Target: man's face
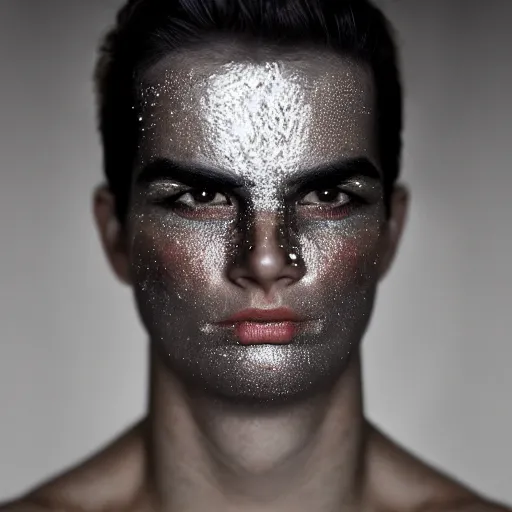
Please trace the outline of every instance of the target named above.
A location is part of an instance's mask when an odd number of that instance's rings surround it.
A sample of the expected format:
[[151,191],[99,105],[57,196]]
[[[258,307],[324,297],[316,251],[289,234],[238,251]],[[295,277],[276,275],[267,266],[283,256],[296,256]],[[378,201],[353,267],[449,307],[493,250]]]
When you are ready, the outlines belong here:
[[[142,319],[154,344],[172,372],[196,389],[239,400],[274,401],[303,397],[329,388],[340,376],[351,352],[356,349],[370,318],[385,242],[386,217],[377,142],[373,83],[370,72],[352,61],[317,52],[288,53],[268,51],[264,59],[242,58],[227,47],[210,61],[186,51],[166,59],[145,74],[140,84],[140,104],[134,106],[139,114],[141,134],[128,224],[131,276]],[[295,313],[296,321],[257,325],[228,319],[248,308],[265,309],[287,308],[286,316]]]

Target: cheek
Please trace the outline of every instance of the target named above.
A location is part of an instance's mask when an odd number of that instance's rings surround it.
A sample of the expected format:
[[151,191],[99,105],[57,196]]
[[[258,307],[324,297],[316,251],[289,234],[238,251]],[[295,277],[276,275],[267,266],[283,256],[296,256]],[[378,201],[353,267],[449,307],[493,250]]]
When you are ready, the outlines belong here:
[[223,272],[226,262],[226,230],[203,227],[166,226],[166,224],[154,219],[138,229],[133,239],[132,259],[136,282],[154,286],[162,287],[169,293],[177,294],[181,298],[191,297],[195,291],[202,290],[203,295],[205,288],[217,286],[222,279]]
[[314,234],[304,235],[303,242],[305,248],[304,257],[306,261],[307,273],[305,279],[308,284],[315,285],[324,292],[330,290],[336,294],[349,288],[353,290],[375,282],[377,278],[380,249],[380,232],[375,226],[368,229],[355,230],[351,232],[335,227],[316,230]]

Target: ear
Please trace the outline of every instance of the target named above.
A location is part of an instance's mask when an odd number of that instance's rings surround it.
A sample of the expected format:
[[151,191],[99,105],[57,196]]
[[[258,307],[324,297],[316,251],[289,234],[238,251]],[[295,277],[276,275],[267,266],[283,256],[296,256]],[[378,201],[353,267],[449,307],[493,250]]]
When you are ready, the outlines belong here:
[[93,201],[93,207],[96,223],[105,253],[114,272],[119,279],[126,284],[131,284],[128,247],[126,231],[117,218],[115,210],[115,198],[109,190],[107,185],[99,186],[95,191]]
[[383,244],[383,250],[380,267],[380,279],[382,279],[388,272],[394,259],[397,249],[401,239],[407,216],[410,196],[408,191],[403,185],[395,185],[390,200],[390,214],[385,229]]

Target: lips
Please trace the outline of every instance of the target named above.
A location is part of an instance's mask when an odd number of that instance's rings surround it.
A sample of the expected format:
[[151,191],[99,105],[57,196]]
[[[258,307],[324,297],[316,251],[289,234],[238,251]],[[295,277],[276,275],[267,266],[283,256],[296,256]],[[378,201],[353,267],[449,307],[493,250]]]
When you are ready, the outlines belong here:
[[288,308],[280,308],[271,310],[255,309],[248,309],[241,311],[218,324],[234,328],[234,332],[240,343],[244,345],[259,344],[285,344],[291,342],[304,319]]

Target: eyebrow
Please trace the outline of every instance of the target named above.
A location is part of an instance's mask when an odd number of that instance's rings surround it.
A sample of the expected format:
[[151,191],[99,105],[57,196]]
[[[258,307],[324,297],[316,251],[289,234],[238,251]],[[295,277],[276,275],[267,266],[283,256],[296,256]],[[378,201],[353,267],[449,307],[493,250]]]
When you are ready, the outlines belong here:
[[155,181],[166,180],[172,179],[191,186],[203,185],[216,186],[220,185],[226,188],[233,189],[242,187],[246,182],[240,177],[226,170],[220,170],[210,167],[203,166],[200,164],[189,164],[179,163],[167,158],[160,158],[151,162],[142,169],[136,179],[136,184],[148,184]]
[[[229,171],[217,169],[199,164],[179,163],[168,158],[160,158],[151,162],[142,169],[135,180],[138,185],[146,185],[153,182],[163,180],[175,180],[190,186],[205,186],[216,187],[221,186],[228,189],[234,189],[246,186],[254,186],[255,182],[249,182],[245,179]],[[377,181],[382,181],[382,174],[374,164],[366,157],[358,157],[354,158],[345,158],[315,167],[300,170],[293,174],[290,184],[297,187],[303,187],[313,183],[339,181],[367,177]]]
[[315,167],[301,170],[294,174],[292,178],[292,184],[299,187],[303,187],[312,183],[348,180],[356,178],[368,178],[378,181],[382,181],[382,174],[377,167],[366,157],[357,157],[353,158],[345,158]]

